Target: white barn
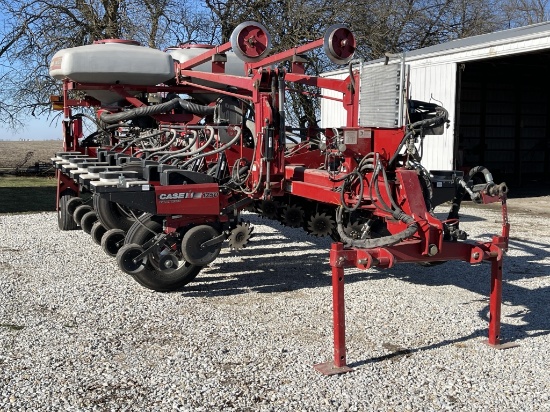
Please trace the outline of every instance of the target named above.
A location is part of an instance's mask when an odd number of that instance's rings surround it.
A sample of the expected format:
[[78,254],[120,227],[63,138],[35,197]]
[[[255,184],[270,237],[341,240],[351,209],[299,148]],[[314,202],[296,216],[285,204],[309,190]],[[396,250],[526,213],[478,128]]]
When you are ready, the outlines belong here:
[[[540,179],[550,174],[550,22],[538,24],[458,40],[405,53],[405,62],[410,67],[409,84],[410,99],[438,102],[448,110],[451,124],[442,136],[425,136],[423,163],[428,170],[450,170],[482,165],[487,167],[500,179],[521,184]],[[323,99],[321,110],[321,127],[341,127],[345,119],[336,102]],[[367,77],[371,68],[384,64],[383,60],[363,63],[362,70]],[[345,77],[345,72],[331,72],[326,77]],[[397,61],[400,57],[390,58],[389,63]]]

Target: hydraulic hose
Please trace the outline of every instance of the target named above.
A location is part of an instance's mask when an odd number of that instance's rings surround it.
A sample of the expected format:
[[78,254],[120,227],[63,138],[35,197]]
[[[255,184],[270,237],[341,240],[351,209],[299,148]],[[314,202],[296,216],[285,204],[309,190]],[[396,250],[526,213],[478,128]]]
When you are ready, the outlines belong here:
[[[235,127],[237,132],[234,138],[230,141],[216,149],[205,153],[201,153],[186,161],[180,168],[184,168],[191,163],[197,160],[206,156],[218,153],[223,151],[227,149],[237,142],[240,139],[242,131],[240,127]],[[201,149],[207,145],[202,145]]]
[[435,106],[434,111],[435,109],[436,115],[434,117],[418,121],[411,124],[406,127],[410,130],[405,134],[398,147],[389,161],[387,165],[392,165],[393,163],[399,155],[401,150],[411,135],[413,135],[423,128],[431,128],[439,126],[447,122],[448,116],[448,111],[444,108],[440,106]]
[[195,143],[198,137],[198,132],[195,130],[190,130],[189,132],[192,136],[192,137],[187,145],[180,149],[175,151],[168,151],[156,152],[147,157],[160,156],[157,161],[160,163],[165,163],[166,161],[188,151]]
[[137,118],[143,116],[149,116],[164,113],[179,106],[183,108],[186,111],[194,114],[206,116],[214,114],[215,107],[199,105],[194,103],[192,103],[180,98],[176,98],[167,102],[156,105],[139,107],[118,113],[109,113],[103,112],[100,117],[101,121],[108,124],[112,124]]
[[363,248],[373,248],[393,245],[414,235],[418,229],[418,225],[412,217],[400,210],[394,211],[392,215],[395,219],[399,220],[408,225],[406,229],[396,234],[391,235],[378,238],[364,239],[354,239],[350,237],[345,233],[343,223],[343,213],[344,209],[343,207],[339,207],[336,214],[337,228],[338,233],[342,241],[348,246]]
[[[461,206],[461,202],[466,192],[468,192],[473,201],[475,202],[480,200],[480,191],[485,189],[490,196],[504,196],[508,191],[507,185],[505,183],[497,184],[494,183],[492,175],[488,169],[482,166],[477,166],[470,169],[467,181],[460,179],[457,183],[454,197],[452,201],[452,205],[448,215],[447,219],[456,219],[460,216],[458,214]],[[481,172],[486,180],[486,184],[480,185],[482,187],[474,186],[474,192],[468,187],[468,183],[472,180],[473,176]]]
[[138,137],[131,140],[125,140],[122,142],[120,142],[111,149],[112,151],[116,148],[122,143],[124,144],[124,148],[120,151],[123,152],[130,148],[130,146],[131,146],[139,142],[156,136],[161,135],[165,133],[164,131],[159,131],[154,133],[143,136]]
[[[214,128],[211,126],[205,126],[205,129],[208,130],[210,135],[204,144],[196,149],[189,152],[185,153],[185,157],[193,156],[197,154],[198,153],[200,153],[210,145],[214,139],[216,135],[216,133],[214,133]],[[168,159],[176,157],[181,157],[179,156],[169,156],[165,159]],[[212,152],[207,152],[210,153]]]
[[155,154],[155,153],[171,146],[176,139],[177,138],[177,134],[175,130],[171,129],[169,133],[173,136],[168,140],[168,142],[158,147],[145,148],[137,151],[134,155],[135,157],[139,154],[144,153],[146,154],[146,159]]

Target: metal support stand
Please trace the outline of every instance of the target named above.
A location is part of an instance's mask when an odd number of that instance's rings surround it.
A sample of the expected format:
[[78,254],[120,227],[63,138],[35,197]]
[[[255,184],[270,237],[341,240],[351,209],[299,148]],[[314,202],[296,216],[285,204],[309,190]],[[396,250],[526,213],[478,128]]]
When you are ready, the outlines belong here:
[[496,349],[505,349],[518,346],[520,345],[511,342],[505,343],[501,343],[500,334],[501,309],[502,299],[502,263],[503,263],[501,250],[496,257],[491,260],[491,283],[489,309],[489,330],[488,339],[482,342]]
[[[346,365],[345,326],[344,277],[344,267],[354,267],[365,269],[376,265],[383,268],[392,267],[395,261],[395,255],[399,254],[401,261],[406,262],[422,261],[413,249],[409,249],[404,245],[382,248],[366,249],[344,248],[342,243],[333,243],[330,252],[330,263],[332,271],[333,309],[334,360],[314,365],[315,369],[325,375],[341,374],[354,370]],[[513,343],[501,343],[500,336],[501,306],[502,302],[503,252],[507,247],[508,222],[503,227],[503,236],[496,236],[491,243],[471,245],[465,244],[461,246],[455,245],[454,252],[447,255],[448,260],[460,260],[474,264],[486,260],[491,261],[491,286],[489,308],[489,327],[488,340],[483,342],[496,349],[505,349],[520,345]]]
[[325,375],[341,374],[354,370],[346,365],[345,328],[345,312],[344,289],[344,261],[337,257],[338,252],[342,252],[343,248],[342,243],[333,243],[331,250],[332,281],[333,301],[333,323],[334,345],[334,361],[313,365],[316,370]]

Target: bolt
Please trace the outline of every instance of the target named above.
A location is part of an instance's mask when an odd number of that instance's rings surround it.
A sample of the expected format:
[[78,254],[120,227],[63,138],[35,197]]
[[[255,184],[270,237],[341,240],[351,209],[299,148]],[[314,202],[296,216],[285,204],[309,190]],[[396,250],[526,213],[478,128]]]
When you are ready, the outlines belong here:
[[434,244],[430,244],[428,248],[428,254],[429,256],[433,256],[437,254],[439,250],[438,251],[438,247]]
[[173,266],[173,262],[171,260],[167,260],[165,263],[165,267],[167,268],[171,268]]
[[478,260],[480,256],[479,252],[476,252],[472,254],[472,258],[477,260],[477,258]]

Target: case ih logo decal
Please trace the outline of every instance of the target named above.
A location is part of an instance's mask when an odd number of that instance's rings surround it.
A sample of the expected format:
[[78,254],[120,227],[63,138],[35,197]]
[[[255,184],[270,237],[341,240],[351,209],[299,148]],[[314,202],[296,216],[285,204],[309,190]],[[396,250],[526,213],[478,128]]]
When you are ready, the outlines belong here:
[[216,190],[216,192],[190,192],[168,193],[163,193],[158,196],[159,201],[168,203],[169,202],[175,202],[180,201],[184,199],[190,199],[213,198],[217,198],[219,194]]

